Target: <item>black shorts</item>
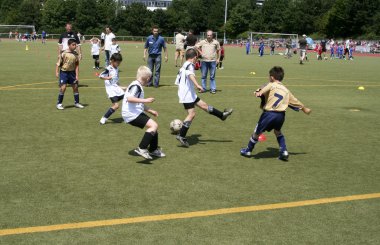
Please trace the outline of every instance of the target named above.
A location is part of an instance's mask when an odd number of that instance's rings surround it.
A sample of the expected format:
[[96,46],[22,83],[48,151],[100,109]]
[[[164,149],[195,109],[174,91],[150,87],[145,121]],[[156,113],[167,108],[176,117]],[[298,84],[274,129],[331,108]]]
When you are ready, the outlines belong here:
[[224,59],[224,55],[221,55],[220,60],[221,61],[225,60]]
[[137,118],[130,122],[129,123],[130,125],[141,128],[142,129],[144,128],[150,119],[151,118],[144,113],[141,113]]
[[110,98],[111,102],[114,103],[118,102],[124,99],[124,95],[119,95],[121,96],[115,96]]
[[94,55],[92,56],[94,60],[98,60],[99,59],[99,55]]
[[191,103],[183,103],[184,107],[186,110],[195,108],[195,106],[200,100],[200,99],[198,96],[195,101]]
[[326,47],[322,47],[322,52],[326,52],[326,50],[327,52]]

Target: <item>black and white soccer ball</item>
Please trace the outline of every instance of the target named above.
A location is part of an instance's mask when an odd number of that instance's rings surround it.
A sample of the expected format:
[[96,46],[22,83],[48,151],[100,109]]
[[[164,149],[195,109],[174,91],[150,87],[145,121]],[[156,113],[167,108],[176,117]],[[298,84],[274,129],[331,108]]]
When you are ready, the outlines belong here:
[[179,132],[183,125],[183,122],[182,121],[178,119],[173,119],[175,120],[171,121],[170,125],[170,129],[172,134],[176,134],[179,133]]

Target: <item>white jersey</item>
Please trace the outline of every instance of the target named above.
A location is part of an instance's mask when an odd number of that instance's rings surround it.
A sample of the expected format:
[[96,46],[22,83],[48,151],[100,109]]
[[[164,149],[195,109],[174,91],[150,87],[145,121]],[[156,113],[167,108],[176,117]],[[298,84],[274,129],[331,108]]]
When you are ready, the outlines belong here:
[[112,39],[116,38],[116,36],[112,33],[108,33],[110,34],[106,34],[105,38],[105,42],[104,46],[105,50],[110,51],[111,49],[112,43]]
[[115,68],[111,65],[109,65],[106,70],[102,72],[99,76],[100,77],[113,77],[109,80],[104,80],[105,82],[105,86],[108,97],[109,98],[125,95],[123,90],[119,85],[119,73],[118,68]]
[[111,57],[112,55],[112,54],[119,53],[120,53],[121,50],[119,45],[117,44],[112,44],[111,47],[110,51],[111,53]]
[[195,76],[194,69],[194,64],[188,61],[186,61],[183,66],[180,70],[177,76],[177,78],[175,84],[178,85],[178,91],[179,103],[194,103],[197,98],[196,92],[195,92],[193,83],[188,76],[193,75]]
[[100,36],[101,39],[104,40],[106,35],[103,31]]
[[144,91],[142,86],[139,81],[136,80],[131,83],[127,89],[123,100],[122,111],[122,116],[125,122],[128,123],[136,119],[140,114],[144,112],[144,107],[145,109],[144,103],[134,103],[128,102],[128,98],[133,97],[139,98],[142,99],[144,98]]
[[91,55],[99,55],[100,53],[100,48],[99,43],[94,43],[90,42],[92,43],[91,50]]

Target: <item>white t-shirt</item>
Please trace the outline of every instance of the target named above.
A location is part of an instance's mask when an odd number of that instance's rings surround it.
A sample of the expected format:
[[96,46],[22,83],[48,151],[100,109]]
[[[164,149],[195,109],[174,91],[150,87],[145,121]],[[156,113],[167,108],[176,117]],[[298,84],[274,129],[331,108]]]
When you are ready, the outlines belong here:
[[101,39],[104,40],[106,35],[103,31],[100,36]]
[[112,43],[112,39],[116,38],[116,36],[112,33],[108,33],[110,34],[106,34],[105,37],[105,46],[104,44],[105,50],[110,51],[111,49]]
[[104,80],[105,82],[105,86],[108,97],[109,98],[125,95],[123,90],[119,85],[119,73],[118,68],[115,68],[111,65],[109,65],[106,70],[102,72],[99,76],[100,77],[113,77],[109,80]]
[[120,53],[121,49],[119,45],[117,44],[114,45],[113,43],[111,46],[110,53],[111,51],[111,55],[116,53]]
[[91,54],[94,55],[99,55],[100,53],[100,47],[99,43],[95,43],[91,42],[92,46],[91,47]]
[[194,70],[194,64],[188,61],[186,61],[183,66],[180,70],[177,76],[177,78],[175,84],[178,85],[178,91],[179,103],[194,103],[197,98],[196,92],[195,92],[193,83],[190,79],[189,76],[191,75],[195,75]]
[[131,83],[127,89],[123,100],[122,111],[122,116],[125,122],[128,123],[136,119],[140,114],[144,112],[144,107],[145,109],[144,103],[134,103],[128,102],[128,98],[130,97],[134,97],[142,99],[144,98],[144,91],[139,81],[136,80]]
[[182,50],[184,49],[185,37],[185,36],[180,33],[178,33],[175,37],[176,45],[176,49],[178,50]]

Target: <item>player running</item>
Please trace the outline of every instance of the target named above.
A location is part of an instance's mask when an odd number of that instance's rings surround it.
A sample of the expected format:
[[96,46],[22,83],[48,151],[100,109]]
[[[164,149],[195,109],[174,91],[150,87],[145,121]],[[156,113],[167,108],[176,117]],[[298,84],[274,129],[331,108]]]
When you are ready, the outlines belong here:
[[205,91],[197,82],[195,76],[194,70],[195,70],[194,66],[197,60],[197,52],[193,49],[187,50],[185,55],[186,61],[183,65],[178,74],[175,83],[178,87],[178,91],[179,103],[183,103],[184,107],[188,114],[184,121],[179,133],[176,138],[180,142],[183,147],[189,147],[189,144],[186,138],[187,133],[195,116],[195,106],[196,106],[207,112],[212,115],[217,117],[223,121],[227,119],[232,113],[234,109],[226,109],[222,112],[209,105],[203,101],[197,96],[195,91],[194,86],[201,92]]
[[255,92],[255,96],[262,98],[261,107],[263,112],[252,136],[250,139],[246,148],[241,149],[240,155],[249,157],[256,144],[258,143],[259,136],[265,131],[270,131],[274,129],[274,133],[280,147],[280,154],[279,159],[282,160],[287,161],[289,156],[285,142],[285,138],[281,131],[281,129],[285,120],[285,112],[288,106],[289,107],[297,111],[301,110],[308,115],[312,112],[310,109],[305,107],[282,83],[284,76],[284,71],[282,67],[274,66],[269,72],[269,82]]

